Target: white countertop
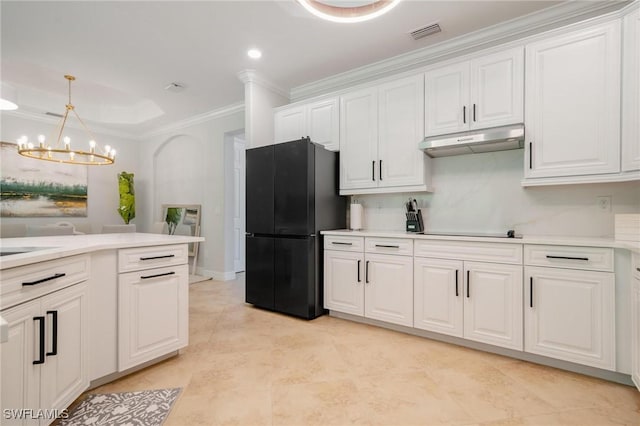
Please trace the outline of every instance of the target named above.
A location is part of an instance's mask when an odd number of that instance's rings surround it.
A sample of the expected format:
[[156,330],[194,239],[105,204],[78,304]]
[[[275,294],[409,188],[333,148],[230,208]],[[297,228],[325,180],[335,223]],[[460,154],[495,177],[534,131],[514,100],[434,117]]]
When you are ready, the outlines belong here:
[[472,241],[479,242],[493,242],[513,244],[567,245],[572,246],[605,247],[625,249],[640,253],[640,242],[626,241],[617,240],[610,238],[588,237],[558,236],[525,236],[517,238],[481,237],[438,235],[425,235],[399,231],[386,231],[364,230],[356,231],[344,230],[336,230],[322,231],[321,234],[326,235],[373,237],[404,238],[434,240]]
[[204,237],[198,237],[158,234],[136,233],[115,233],[111,234],[95,234],[39,237],[11,238],[0,239],[0,248],[4,250],[13,248],[18,249],[23,248],[38,249],[25,253],[0,256],[0,270],[74,255],[109,249],[117,249],[131,247],[138,247],[187,243],[204,241]]

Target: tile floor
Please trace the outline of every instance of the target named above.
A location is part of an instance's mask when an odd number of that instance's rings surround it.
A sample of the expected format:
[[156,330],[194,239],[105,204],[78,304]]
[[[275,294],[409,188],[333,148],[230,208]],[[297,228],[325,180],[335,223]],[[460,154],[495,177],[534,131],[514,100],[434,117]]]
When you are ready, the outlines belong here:
[[446,425],[640,425],[640,393],[634,388],[491,354],[325,316],[309,322],[257,309],[244,304],[244,283],[242,278],[227,282],[206,281],[190,285],[190,344],[180,355],[96,389],[91,392],[119,392],[182,386],[183,390],[164,426],[211,425]]

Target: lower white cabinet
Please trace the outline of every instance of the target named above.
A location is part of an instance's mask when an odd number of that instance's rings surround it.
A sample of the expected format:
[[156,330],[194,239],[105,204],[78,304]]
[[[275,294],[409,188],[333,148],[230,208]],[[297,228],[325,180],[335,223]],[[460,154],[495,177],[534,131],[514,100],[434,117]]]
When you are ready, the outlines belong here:
[[[41,410],[57,410],[61,412],[71,404],[89,385],[87,362],[88,317],[87,302],[88,289],[85,283],[80,283],[6,310],[2,312],[2,317],[9,322],[9,341],[0,345],[0,353],[2,376],[1,403],[4,417],[6,410],[33,409],[34,416]],[[3,424],[50,424],[55,419],[43,419],[40,423],[36,418],[9,419],[3,417]]]
[[188,264],[119,274],[119,278],[118,351],[118,370],[122,371],[184,347],[188,345]]
[[328,309],[360,316],[364,316],[364,281],[362,275],[363,271],[362,266],[364,262],[364,253],[355,252],[324,250],[324,307]]
[[365,256],[365,286],[364,299],[365,317],[406,326],[413,327],[413,258],[409,256],[378,254],[367,254]]
[[613,273],[596,271],[589,271],[527,266],[525,270],[525,351],[577,363],[615,371],[615,279]]
[[637,253],[633,255],[633,264],[631,290],[631,310],[632,332],[632,366],[632,378],[637,388],[640,390],[640,254]]
[[471,340],[522,351],[523,345],[522,312],[522,266],[516,265],[496,264],[464,261],[465,278],[464,319],[464,337]]

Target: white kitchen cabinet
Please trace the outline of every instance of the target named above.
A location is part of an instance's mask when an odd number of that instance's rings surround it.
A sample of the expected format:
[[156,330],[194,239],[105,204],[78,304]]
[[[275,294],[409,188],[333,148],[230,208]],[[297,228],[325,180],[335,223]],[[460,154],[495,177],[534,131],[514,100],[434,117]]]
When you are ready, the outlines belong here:
[[409,256],[403,256],[367,253],[365,257],[365,317],[406,326],[413,327],[413,259]]
[[517,265],[496,264],[464,261],[464,272],[465,293],[464,302],[464,338],[472,340],[521,351],[523,347],[522,292],[522,267]]
[[303,137],[309,137],[313,143],[324,145],[326,149],[333,151],[339,151],[339,104],[337,98],[330,98],[306,104],[283,107],[278,109],[274,115],[275,143],[297,140]]
[[364,315],[364,278],[363,274],[364,256],[363,252],[351,252],[332,250],[324,250],[324,307],[330,310],[342,312],[360,316]]
[[418,143],[422,140],[424,124],[424,82],[422,74],[390,82],[341,96],[340,103],[340,195],[388,192],[429,191],[430,182],[429,159],[418,147]]
[[524,86],[524,62],[522,46],[511,49],[485,55],[472,60],[454,64],[428,71],[425,75],[425,92],[426,116],[425,135],[430,136],[517,123],[521,123],[524,118],[523,106]]
[[526,109],[525,124],[527,132],[525,162],[525,179],[616,173],[620,171],[620,21],[612,21],[601,25],[554,36],[526,45]]
[[414,262],[414,327],[420,329],[446,334],[458,337],[463,337],[463,261],[423,258],[415,257]]
[[622,92],[622,172],[640,170],[640,44],[640,9],[636,9],[623,18],[623,24]]
[[632,332],[632,337],[631,341],[632,347],[632,360],[631,364],[632,374],[632,379],[638,389],[640,390],[640,253],[634,253],[633,258],[632,280],[631,287],[631,310]]
[[577,363],[604,369],[615,370],[615,284],[613,253],[612,248],[538,245],[525,245],[525,299],[524,303],[525,327],[525,351]]
[[[61,411],[69,406],[89,385],[87,351],[88,330],[87,287],[85,283],[79,283],[2,312],[2,316],[9,322],[9,341],[0,345],[0,358],[2,362],[2,409],[33,409],[35,414],[39,410],[56,410]],[[39,424],[28,419],[16,420],[5,419],[7,424]],[[43,419],[42,424],[48,424],[54,419]]]
[[118,368],[122,371],[184,347],[188,345],[188,264],[119,274],[119,299],[118,327],[119,345]]

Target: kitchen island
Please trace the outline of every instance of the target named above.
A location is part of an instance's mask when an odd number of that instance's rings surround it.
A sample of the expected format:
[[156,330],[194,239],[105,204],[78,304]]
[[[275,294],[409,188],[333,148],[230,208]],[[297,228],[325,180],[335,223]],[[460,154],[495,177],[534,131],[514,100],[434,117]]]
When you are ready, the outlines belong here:
[[0,315],[7,324],[7,341],[0,344],[2,377],[1,409],[57,410],[64,410],[85,390],[116,379],[151,364],[174,355],[188,344],[188,244],[205,240],[198,237],[135,233],[1,239],[0,247],[4,255],[0,259]]

